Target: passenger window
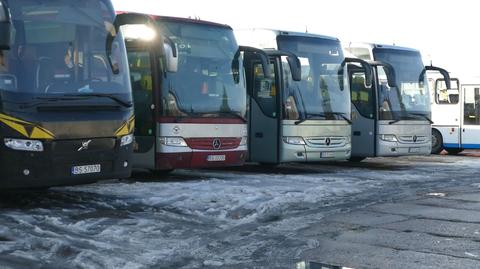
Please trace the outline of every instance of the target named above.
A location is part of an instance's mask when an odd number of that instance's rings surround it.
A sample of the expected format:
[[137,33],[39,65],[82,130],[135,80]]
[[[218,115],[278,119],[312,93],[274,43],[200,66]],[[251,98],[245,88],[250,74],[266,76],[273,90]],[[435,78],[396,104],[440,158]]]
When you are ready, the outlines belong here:
[[374,97],[373,93],[372,88],[367,88],[365,84],[366,76],[364,72],[355,72],[350,75],[350,79],[351,99],[353,104],[362,116],[370,119],[374,119],[374,110],[375,106]]
[[[270,78],[266,78],[263,72],[262,64],[256,63],[253,68],[254,74],[254,88],[253,97],[260,107],[262,111],[266,116],[274,118],[277,117],[277,108],[278,104],[277,101],[277,87],[274,79]],[[270,67],[272,71],[274,67],[273,62]]]
[[148,136],[153,134],[153,114],[151,108],[153,101],[153,92],[151,64],[151,60],[149,52],[129,52],[128,56],[130,68],[130,73],[135,110],[136,119],[135,126],[135,135],[142,136]]
[[459,100],[459,80],[457,79],[451,79],[451,89],[447,90],[447,88],[444,79],[437,79],[435,82],[435,99],[437,104],[458,104]]
[[463,87],[464,95],[464,124],[469,125],[480,125],[480,88],[476,87],[475,88],[469,87]]

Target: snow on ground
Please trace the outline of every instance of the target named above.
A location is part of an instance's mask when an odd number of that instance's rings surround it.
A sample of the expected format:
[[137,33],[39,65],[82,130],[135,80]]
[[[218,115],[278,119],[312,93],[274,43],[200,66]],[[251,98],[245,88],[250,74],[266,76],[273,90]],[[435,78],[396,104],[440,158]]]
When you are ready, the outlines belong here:
[[231,171],[210,170],[206,171],[178,171],[162,180],[146,179],[116,182],[106,182],[78,187],[56,188],[47,192],[11,194],[0,199],[0,265],[14,267],[117,268],[179,268],[206,267],[251,268],[255,266],[292,268],[301,251],[316,246],[316,240],[298,237],[298,231],[312,225],[336,211],[365,206],[378,201],[429,189],[450,186],[463,181],[473,180],[476,174],[478,159],[457,157],[435,156],[371,160],[357,165],[347,164],[298,164],[266,169],[253,168]]

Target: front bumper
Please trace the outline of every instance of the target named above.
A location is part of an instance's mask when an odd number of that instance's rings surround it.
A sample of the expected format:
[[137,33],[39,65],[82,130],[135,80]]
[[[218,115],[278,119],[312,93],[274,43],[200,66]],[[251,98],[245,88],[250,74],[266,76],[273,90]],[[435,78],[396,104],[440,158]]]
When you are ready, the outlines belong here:
[[[106,179],[126,178],[130,176],[131,172],[132,145],[120,147],[118,142],[112,150],[96,150],[81,152],[65,152],[59,153],[54,151],[51,146],[51,142],[46,144],[45,152],[30,152],[18,151],[9,149],[2,145],[0,149],[0,189],[34,188],[58,186],[84,184]],[[101,171],[97,173],[78,175],[72,175],[72,167],[86,165],[94,165],[98,163],[101,167]]]
[[[200,151],[184,152],[162,153],[156,153],[156,169],[161,170],[167,170],[181,168],[187,169],[192,168],[204,168],[217,167],[240,166],[244,164],[247,156],[247,150],[234,150],[232,151]],[[225,160],[208,161],[209,156],[221,156],[225,155]]]
[[377,149],[377,156],[393,157],[396,156],[420,155],[431,155],[431,141],[423,143],[406,143],[392,142],[381,140],[379,140],[379,145]]
[[351,152],[351,144],[346,144],[342,147],[326,148],[311,147],[307,145],[294,145],[283,142],[282,141],[282,145],[280,158],[280,162],[311,162],[334,161],[339,161],[346,160],[350,158]]

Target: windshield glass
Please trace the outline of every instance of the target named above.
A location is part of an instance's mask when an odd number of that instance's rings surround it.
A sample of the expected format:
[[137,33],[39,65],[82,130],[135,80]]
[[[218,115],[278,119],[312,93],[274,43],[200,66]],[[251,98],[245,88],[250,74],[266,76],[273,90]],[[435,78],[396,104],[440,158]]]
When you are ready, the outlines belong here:
[[[176,44],[178,51],[178,69],[176,73],[167,73],[162,85],[162,116],[187,117],[215,117],[222,115],[229,117],[237,115],[244,117],[246,112],[246,93],[243,73],[237,83],[234,78],[234,73],[238,76],[238,70],[242,70],[241,61],[234,61],[239,48],[233,35],[233,31],[229,28],[212,24],[195,23],[180,21],[159,20],[158,27]],[[233,66],[236,62],[240,63],[234,69]]]
[[301,62],[302,81],[293,81],[288,64],[285,59],[282,59],[282,67],[284,71],[284,92],[283,96],[284,110],[284,118],[289,120],[306,119],[343,119],[343,117],[350,117],[350,92],[345,84],[345,71],[342,65],[344,58],[343,52],[339,41],[319,38],[307,37],[278,36],[277,38],[279,49],[293,53],[298,56]]
[[416,119],[419,115],[423,116],[430,117],[430,99],[427,80],[424,71],[424,67],[420,53],[416,51],[394,49],[376,48],[372,51],[376,60],[388,63],[393,66],[396,76],[396,83],[399,88],[392,88],[388,87],[386,73],[384,67],[378,67],[378,77],[379,89],[378,93],[379,101],[379,118],[387,120],[392,119]]
[[[61,96],[67,94],[117,94],[125,101],[131,100],[131,91],[128,74],[126,54],[124,44],[120,34],[114,39],[111,56],[106,54],[106,39],[108,31],[112,29],[114,14],[110,1],[96,0],[7,0],[11,12],[13,25],[12,30],[13,37],[10,50],[0,51],[0,90],[3,102],[16,98],[24,102],[32,98]],[[118,69],[119,73],[115,75],[106,57],[110,57],[114,67]]]

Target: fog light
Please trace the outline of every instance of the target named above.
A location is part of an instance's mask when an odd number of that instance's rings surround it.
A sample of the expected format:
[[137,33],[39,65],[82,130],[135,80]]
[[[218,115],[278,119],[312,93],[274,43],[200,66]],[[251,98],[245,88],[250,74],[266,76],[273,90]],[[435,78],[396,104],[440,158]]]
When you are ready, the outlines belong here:
[[24,175],[26,176],[30,175],[30,170],[28,169],[24,169],[23,172]]
[[128,167],[128,162],[126,161],[124,161],[123,166],[124,168]]

